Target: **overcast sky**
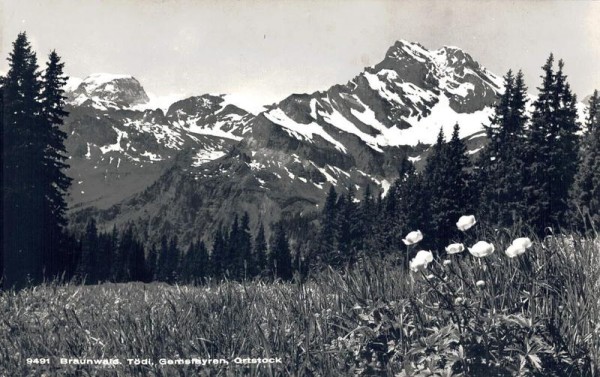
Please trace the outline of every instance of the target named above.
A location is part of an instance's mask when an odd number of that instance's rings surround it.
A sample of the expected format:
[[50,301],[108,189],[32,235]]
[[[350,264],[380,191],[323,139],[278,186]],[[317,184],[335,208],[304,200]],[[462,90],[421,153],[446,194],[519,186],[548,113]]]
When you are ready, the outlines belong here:
[[540,68],[550,52],[565,60],[569,81],[579,97],[584,97],[600,86],[600,1],[333,1],[287,1],[79,0],[0,0],[1,72],[7,71],[6,57],[19,31],[26,31],[41,61],[54,48],[64,59],[68,75],[82,78],[93,72],[125,73],[134,75],[150,93],[157,95],[190,95],[208,93],[235,93],[250,103],[261,104],[273,103],[294,92],[311,92],[324,89],[336,83],[345,83],[364,68],[382,60],[387,49],[398,39],[417,41],[430,50],[449,45],[460,47],[493,72],[502,75],[510,68],[523,69],[528,87],[533,88],[539,85]]

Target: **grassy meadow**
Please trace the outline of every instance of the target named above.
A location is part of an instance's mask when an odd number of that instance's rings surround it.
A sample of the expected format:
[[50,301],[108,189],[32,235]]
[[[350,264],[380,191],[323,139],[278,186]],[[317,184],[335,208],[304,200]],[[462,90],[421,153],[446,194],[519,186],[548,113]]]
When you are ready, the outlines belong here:
[[[405,250],[385,259],[363,257],[355,266],[344,271],[325,270],[314,274],[302,283],[229,282],[190,286],[133,283],[86,286],[71,284],[49,284],[16,292],[0,292],[0,376],[7,376],[346,376],[357,375],[406,376],[598,376],[600,359],[600,238],[548,237],[544,240],[534,239],[533,244],[524,254],[509,259],[504,251],[515,237],[507,233],[486,237],[496,248],[493,254],[478,259],[466,251],[452,255],[440,250],[432,262],[417,271],[408,271],[401,257]],[[162,358],[220,358],[231,361],[226,365],[195,366],[158,364]],[[59,365],[59,358],[119,358],[124,364],[111,366]],[[239,365],[232,361],[237,357],[248,358],[281,357],[281,364]],[[153,365],[128,365],[127,358],[150,359]],[[27,364],[36,358],[50,358],[50,364]]]

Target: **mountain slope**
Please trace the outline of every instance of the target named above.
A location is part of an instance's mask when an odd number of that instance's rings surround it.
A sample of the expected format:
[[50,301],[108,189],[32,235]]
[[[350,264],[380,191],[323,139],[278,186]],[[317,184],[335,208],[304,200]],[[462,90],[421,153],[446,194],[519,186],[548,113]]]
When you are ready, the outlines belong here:
[[[156,111],[137,114],[133,123],[124,115],[127,130],[148,130],[144,135],[160,134],[162,129],[167,135],[155,147],[170,148],[174,156],[160,177],[146,189],[102,210],[88,206],[73,213],[79,224],[92,214],[105,226],[133,221],[152,243],[160,234],[177,234],[184,243],[197,236],[208,240],[213,229],[236,213],[249,212],[253,225],[316,210],[323,201],[330,183],[340,190],[355,189],[358,198],[367,184],[384,192],[397,176],[396,166],[404,155],[416,158],[434,141],[440,126],[449,134],[456,121],[460,123],[463,137],[478,132],[491,114],[501,88],[499,78],[488,71],[460,49],[447,47],[430,52],[419,44],[400,41],[389,49],[381,63],[366,69],[344,85],[336,85],[325,91],[308,94],[294,94],[254,117],[231,105],[224,106],[212,96],[193,97],[173,104],[165,115]],[[152,152],[164,158],[166,152]],[[212,139],[200,140],[201,135]]]

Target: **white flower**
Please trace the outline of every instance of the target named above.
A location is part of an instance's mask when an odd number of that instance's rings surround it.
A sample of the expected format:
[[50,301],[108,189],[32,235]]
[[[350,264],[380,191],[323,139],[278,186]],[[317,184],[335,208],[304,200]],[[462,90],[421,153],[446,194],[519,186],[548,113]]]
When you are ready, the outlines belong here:
[[491,255],[494,251],[494,246],[491,244],[484,241],[479,241],[471,248],[468,249],[470,253],[474,256],[479,258]]
[[532,246],[532,242],[529,238],[525,237],[515,239],[512,243],[512,245],[525,249],[527,249],[531,247]]
[[462,252],[465,249],[463,244],[461,243],[454,243],[449,245],[445,248],[445,249],[448,254],[454,254]]
[[514,245],[510,245],[505,251],[505,253],[509,258],[513,258],[524,253],[526,249],[522,248],[518,248],[520,247]]
[[443,261],[443,265],[446,266],[450,265],[451,264],[451,260],[446,259],[446,260]]
[[524,254],[526,250],[532,246],[532,241],[526,237],[521,237],[523,238],[518,238],[514,240],[512,244],[506,249],[505,253],[509,258],[513,258],[519,255]]
[[416,230],[418,231],[413,231],[407,234],[406,238],[402,240],[405,244],[405,245],[409,246],[417,243],[423,239],[423,236],[420,230]]
[[429,251],[424,250],[420,250],[412,260],[411,260],[409,265],[411,270],[415,272],[427,268],[427,265],[433,261],[433,254]]
[[457,297],[454,301],[456,305],[463,303],[464,301],[465,300],[461,297]]
[[482,280],[480,280],[476,282],[476,286],[481,288],[482,287],[486,286],[485,285],[485,282]]
[[463,232],[469,229],[474,225],[476,224],[476,220],[474,216],[472,215],[468,215],[470,216],[461,216],[456,224],[459,230],[463,231]]

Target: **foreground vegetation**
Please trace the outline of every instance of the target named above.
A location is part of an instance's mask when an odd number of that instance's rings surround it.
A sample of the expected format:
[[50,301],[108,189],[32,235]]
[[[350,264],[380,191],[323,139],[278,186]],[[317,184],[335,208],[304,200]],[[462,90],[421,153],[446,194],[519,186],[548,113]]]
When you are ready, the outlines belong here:
[[[495,245],[495,253],[479,258],[466,251],[450,255],[442,250],[429,264],[412,263],[413,272],[407,269],[399,255],[385,259],[363,257],[351,268],[339,273],[330,269],[314,274],[303,283],[226,282],[219,284],[209,282],[202,286],[173,286],[160,283],[103,284],[94,286],[48,284],[16,292],[11,291],[0,293],[0,375],[20,376],[39,375],[195,376],[200,375],[311,375],[479,376],[597,376],[599,371],[600,349],[600,244],[599,238],[553,237],[533,240],[533,246],[511,259],[503,252],[518,235],[497,232],[492,234],[465,235],[465,245],[473,245],[475,239],[487,239]],[[221,358],[231,360],[237,357],[282,357],[283,363],[270,365],[166,366],[157,365],[160,358]],[[113,367],[58,365],[59,357],[98,358],[151,358],[156,364],[147,366],[119,365]],[[50,358],[50,365],[27,365],[27,358]]]

